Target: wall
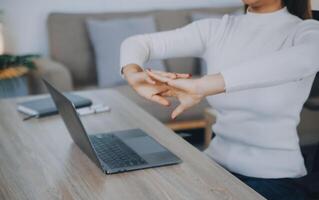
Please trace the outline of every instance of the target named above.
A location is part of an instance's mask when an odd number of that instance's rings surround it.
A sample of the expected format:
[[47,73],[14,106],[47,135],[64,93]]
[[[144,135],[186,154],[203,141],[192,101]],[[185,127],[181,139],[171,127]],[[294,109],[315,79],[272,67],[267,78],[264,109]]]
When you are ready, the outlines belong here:
[[319,10],[319,0],[312,0],[312,6],[314,10]]
[[39,53],[44,55],[48,54],[46,23],[48,13],[53,12],[94,12],[117,11],[138,10],[161,9],[159,8],[170,9],[188,7],[200,7],[209,6],[214,7],[237,6],[241,6],[241,0],[75,0],[0,0],[0,10],[4,10],[4,26],[5,48],[6,52],[21,54],[26,53]]

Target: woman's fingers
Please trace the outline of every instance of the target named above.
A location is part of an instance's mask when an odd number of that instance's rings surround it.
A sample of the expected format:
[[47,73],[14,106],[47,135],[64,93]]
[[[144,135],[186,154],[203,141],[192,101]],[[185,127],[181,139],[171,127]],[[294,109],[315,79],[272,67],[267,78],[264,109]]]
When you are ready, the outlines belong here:
[[172,119],[174,119],[179,115],[184,112],[187,108],[185,105],[181,104],[179,105],[178,105],[172,113],[171,116]]
[[155,73],[157,73],[168,78],[174,79],[183,78],[190,78],[192,77],[191,74],[177,73],[165,72],[155,71]]
[[164,76],[160,75],[157,73],[147,70],[148,71],[146,71],[149,76],[153,79],[163,83],[167,83],[171,80],[173,80]]
[[144,80],[148,83],[154,85],[157,83],[150,77],[146,74]]
[[163,97],[172,97],[177,95],[170,89],[168,89],[168,90],[161,93],[159,95]]
[[150,85],[146,84],[142,85],[138,85],[132,88],[141,96],[151,101],[155,102],[164,106],[168,106],[170,105],[170,101],[160,95],[163,91],[164,92],[168,91],[168,87],[165,85],[160,85],[162,86],[156,85]]
[[182,78],[190,78],[193,76],[190,74],[181,73],[177,73],[167,72],[154,70],[148,69],[146,70],[157,74],[158,74],[167,78],[173,79]]
[[170,104],[170,102],[168,100],[161,96],[157,95],[153,95],[150,97],[150,101],[151,100],[155,102],[165,106],[169,106]]
[[155,80],[166,84],[180,90],[189,91],[192,86],[192,84],[190,84],[191,79],[173,79],[167,78],[150,71],[147,71],[147,73],[151,78]]
[[177,73],[176,74],[177,78],[187,78],[185,79],[190,78],[193,76],[191,74]]
[[[169,78],[153,71],[147,70],[146,71],[147,75],[152,79],[162,83],[164,83],[168,85],[176,88],[182,90],[188,91],[190,86],[189,81],[193,81],[192,80],[185,78],[179,78],[175,79]],[[185,76],[181,74],[181,76],[185,77],[187,76]]]
[[167,78],[174,79],[176,79],[178,77],[176,73],[166,72],[160,71],[148,70],[154,73],[158,74]]
[[191,90],[192,90],[193,84],[193,80],[187,79],[178,79],[174,80],[170,80],[166,83],[170,86],[179,90],[181,90],[187,92]]

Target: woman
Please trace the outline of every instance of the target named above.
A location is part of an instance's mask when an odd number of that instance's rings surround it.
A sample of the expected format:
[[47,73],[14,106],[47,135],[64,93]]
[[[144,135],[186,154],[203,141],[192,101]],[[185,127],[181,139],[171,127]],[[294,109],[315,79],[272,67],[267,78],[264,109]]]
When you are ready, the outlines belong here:
[[[300,148],[296,128],[299,122],[299,116],[304,103],[308,97],[315,75],[319,68],[319,24],[313,20],[305,20],[310,18],[310,2],[306,0],[242,0],[248,7],[246,14],[241,16],[225,16],[221,19],[206,19],[195,22],[183,28],[171,31],[137,36],[129,38],[123,42],[121,50],[121,60],[122,72],[129,83],[141,96],[166,106],[170,103],[164,96],[176,96],[181,103],[172,114],[174,118],[206,97],[210,103],[217,111],[217,121],[214,127],[215,137],[206,152],[210,157],[230,171],[248,185],[264,196],[269,199],[303,199],[304,195],[292,182],[307,174]],[[186,57],[195,56],[203,58],[206,62],[208,67],[208,75],[198,79],[191,79],[189,75],[160,72],[153,72],[149,70],[143,70],[143,64],[150,59],[163,59],[173,57]]]

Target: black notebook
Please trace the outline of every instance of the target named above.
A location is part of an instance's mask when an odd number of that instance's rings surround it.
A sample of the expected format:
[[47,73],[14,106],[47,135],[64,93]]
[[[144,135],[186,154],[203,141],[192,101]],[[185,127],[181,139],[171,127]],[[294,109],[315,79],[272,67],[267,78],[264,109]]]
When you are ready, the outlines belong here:
[[[22,103],[18,104],[17,111],[21,112],[30,116],[38,117],[42,117],[57,114],[58,112],[56,107],[51,97],[45,97],[47,98],[42,98],[40,99],[27,101]],[[65,94],[66,97],[73,103],[76,108],[87,107],[85,106],[90,106],[92,105],[92,101],[91,100],[77,95],[71,94]]]

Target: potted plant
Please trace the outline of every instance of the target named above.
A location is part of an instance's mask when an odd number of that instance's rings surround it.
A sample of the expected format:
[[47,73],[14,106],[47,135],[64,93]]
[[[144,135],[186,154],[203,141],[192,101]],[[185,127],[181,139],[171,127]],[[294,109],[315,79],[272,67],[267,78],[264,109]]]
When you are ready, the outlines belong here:
[[35,64],[33,61],[34,58],[39,57],[36,55],[26,55],[22,56],[10,55],[6,54],[4,55],[0,55],[0,98],[12,97],[19,96],[28,95],[28,85],[27,80],[25,75],[31,70],[36,68]]

